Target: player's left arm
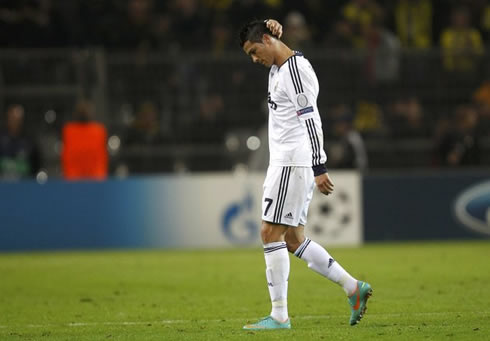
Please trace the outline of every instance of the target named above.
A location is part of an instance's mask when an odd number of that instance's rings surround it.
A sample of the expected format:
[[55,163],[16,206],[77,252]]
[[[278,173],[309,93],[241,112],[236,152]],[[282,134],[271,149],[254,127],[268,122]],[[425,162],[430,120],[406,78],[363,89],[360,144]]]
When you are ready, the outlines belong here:
[[332,193],[334,189],[334,185],[328,174],[328,172],[326,172],[315,177],[315,182],[318,188],[323,194],[328,195]]
[[327,159],[323,144],[323,133],[321,123],[321,119],[317,107],[317,90],[316,86],[317,82],[316,75],[314,71],[309,63],[298,63],[297,57],[292,57],[287,62],[289,70],[289,77],[287,83],[287,88],[288,96],[294,104],[298,118],[303,122],[305,127],[312,152],[311,158],[312,160],[312,168],[314,173],[316,185],[321,192],[327,195],[333,192],[334,185],[330,178],[325,164]]

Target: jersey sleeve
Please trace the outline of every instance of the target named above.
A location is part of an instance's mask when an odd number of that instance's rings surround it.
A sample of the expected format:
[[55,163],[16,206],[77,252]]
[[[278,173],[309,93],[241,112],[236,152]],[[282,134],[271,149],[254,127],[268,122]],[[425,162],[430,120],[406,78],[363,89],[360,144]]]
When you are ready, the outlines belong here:
[[288,70],[285,81],[286,91],[289,98],[293,103],[295,107],[296,113],[299,119],[306,120],[314,116],[317,98],[317,91],[315,86],[316,76],[311,66],[307,66],[302,63],[298,64],[297,57],[293,56],[287,60],[287,64]]
[[299,119],[304,122],[312,152],[312,166],[315,176],[328,172],[325,165],[327,158],[324,148],[323,134],[320,116],[316,105],[318,92],[318,83],[314,71],[309,63],[303,63],[299,64],[295,55],[287,60],[289,70],[286,82],[286,91],[290,100],[294,103],[296,113]]

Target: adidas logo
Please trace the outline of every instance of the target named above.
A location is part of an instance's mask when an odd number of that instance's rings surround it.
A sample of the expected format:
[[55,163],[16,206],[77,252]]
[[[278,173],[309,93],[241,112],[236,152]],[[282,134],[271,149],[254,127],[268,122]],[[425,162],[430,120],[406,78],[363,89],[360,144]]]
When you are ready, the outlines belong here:
[[293,219],[293,216],[291,212],[290,212],[284,216],[284,218],[291,219]]

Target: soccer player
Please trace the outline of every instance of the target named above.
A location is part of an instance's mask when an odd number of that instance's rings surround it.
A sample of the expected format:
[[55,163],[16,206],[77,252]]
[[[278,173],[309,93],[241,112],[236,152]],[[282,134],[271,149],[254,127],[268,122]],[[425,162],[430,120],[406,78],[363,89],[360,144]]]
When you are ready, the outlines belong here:
[[334,185],[329,176],[325,164],[327,158],[323,148],[323,136],[321,119],[317,107],[319,84],[315,73],[309,61],[299,52],[293,51],[279,39],[282,33],[282,26],[275,20],[251,21],[240,31],[240,43],[243,50],[255,62],[270,68],[268,90],[269,116],[269,138],[270,160],[264,185],[262,208],[262,222],[261,235],[264,246],[267,279],[272,307],[270,315],[253,324],[244,325],[244,329],[252,330],[275,329],[291,329],[287,305],[287,294],[290,265],[288,251],[306,262],[308,267],[341,286],[347,295],[351,308],[350,324],[355,325],[360,321],[366,309],[366,303],[372,292],[371,286],[365,282],[356,280],[321,246],[303,235],[308,209],[312,197],[315,184],[324,195],[333,193]]

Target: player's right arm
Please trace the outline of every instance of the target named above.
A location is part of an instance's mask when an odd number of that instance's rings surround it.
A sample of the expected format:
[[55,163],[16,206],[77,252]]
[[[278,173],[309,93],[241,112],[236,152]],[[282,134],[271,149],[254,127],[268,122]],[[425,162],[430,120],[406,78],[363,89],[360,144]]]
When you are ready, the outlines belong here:
[[266,21],[265,20],[267,28],[272,32],[272,34],[278,38],[281,38],[283,32],[282,31],[282,25],[277,21],[273,19],[268,19]]

